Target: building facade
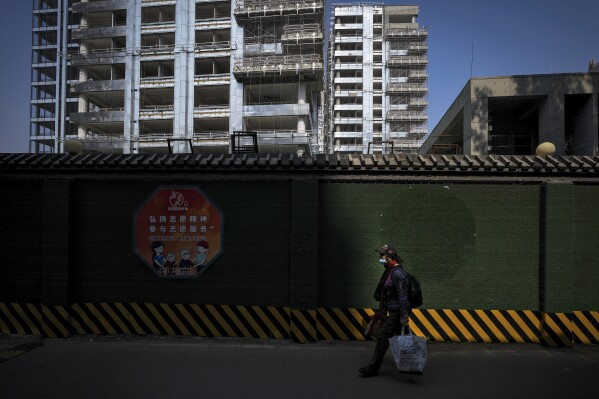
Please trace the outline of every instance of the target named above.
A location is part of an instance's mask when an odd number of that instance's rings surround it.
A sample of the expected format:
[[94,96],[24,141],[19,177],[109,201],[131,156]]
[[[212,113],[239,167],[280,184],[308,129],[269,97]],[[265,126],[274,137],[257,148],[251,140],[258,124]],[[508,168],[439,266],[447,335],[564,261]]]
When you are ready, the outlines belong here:
[[317,136],[323,68],[323,0],[288,3],[282,0],[89,0],[34,0],[34,9],[30,151],[35,152],[62,152],[67,141],[78,140],[86,150],[118,153],[171,152],[189,152],[192,144],[194,152],[226,153],[233,150],[232,133],[242,132],[238,144],[243,148],[265,152],[311,153],[318,149]]
[[339,153],[371,153],[416,152],[428,132],[427,98],[428,30],[420,27],[416,20],[419,13],[419,6],[389,6],[373,3],[355,4],[333,5],[331,12],[331,24],[328,55],[329,63],[327,92],[329,96],[326,129],[330,150]]
[[555,155],[583,155],[594,156],[599,153],[599,72],[532,75],[522,75],[476,78],[470,79],[420,148],[419,154],[507,155],[534,155],[538,145],[548,142],[555,146]]

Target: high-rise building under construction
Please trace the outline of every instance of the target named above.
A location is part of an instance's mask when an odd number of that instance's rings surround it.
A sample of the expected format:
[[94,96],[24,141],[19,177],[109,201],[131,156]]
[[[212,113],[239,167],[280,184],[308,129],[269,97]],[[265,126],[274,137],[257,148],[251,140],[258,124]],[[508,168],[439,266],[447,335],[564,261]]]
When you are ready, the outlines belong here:
[[387,6],[375,3],[333,4],[331,15],[331,25],[328,52],[329,63],[327,88],[328,98],[325,129],[328,136],[325,140],[330,151],[338,153],[371,153],[416,152],[428,132],[427,98],[428,30],[420,27],[416,20],[419,12],[418,6]]
[[318,147],[317,135],[323,79],[323,33],[324,0],[134,0],[34,0],[34,6],[30,151],[35,152],[63,152],[65,143],[75,141],[85,150],[120,153],[189,152],[191,144],[195,152],[223,153],[237,150],[244,151],[311,153]]

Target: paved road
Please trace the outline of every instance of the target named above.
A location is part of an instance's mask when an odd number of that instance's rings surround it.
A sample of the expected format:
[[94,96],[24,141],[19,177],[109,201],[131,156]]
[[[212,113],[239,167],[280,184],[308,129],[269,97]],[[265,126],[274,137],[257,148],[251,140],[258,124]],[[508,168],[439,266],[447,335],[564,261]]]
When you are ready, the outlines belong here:
[[112,398],[365,398],[583,398],[596,396],[596,379],[599,374],[599,346],[578,346],[572,349],[553,349],[530,344],[463,344],[429,343],[429,360],[424,376],[409,376],[397,372],[389,352],[379,375],[369,379],[360,378],[356,370],[367,363],[373,348],[374,342],[321,342],[313,344],[295,344],[284,341],[231,339],[212,339],[192,337],[105,337],[85,336],[68,339],[46,339],[0,336],[0,398]]

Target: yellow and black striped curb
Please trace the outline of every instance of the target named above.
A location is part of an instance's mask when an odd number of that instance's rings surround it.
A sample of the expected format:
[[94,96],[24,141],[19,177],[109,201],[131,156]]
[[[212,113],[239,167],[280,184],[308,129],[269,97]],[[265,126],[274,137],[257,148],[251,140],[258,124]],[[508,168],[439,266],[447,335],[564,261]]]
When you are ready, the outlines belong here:
[[[38,335],[46,337],[68,337],[75,334],[128,334],[187,335],[211,337],[235,337],[289,339],[298,342],[311,342],[319,340],[366,340],[363,329],[374,313],[372,309],[344,308],[292,309],[288,307],[187,304],[125,303],[87,303],[64,306],[43,306],[38,304],[0,303],[0,332],[5,334]],[[410,316],[410,325],[416,334],[427,337],[432,341],[451,342],[468,342],[537,343],[550,346],[570,346],[574,343],[587,344],[599,344],[599,311],[576,311],[569,313],[545,313],[527,310],[455,310],[415,309]]]

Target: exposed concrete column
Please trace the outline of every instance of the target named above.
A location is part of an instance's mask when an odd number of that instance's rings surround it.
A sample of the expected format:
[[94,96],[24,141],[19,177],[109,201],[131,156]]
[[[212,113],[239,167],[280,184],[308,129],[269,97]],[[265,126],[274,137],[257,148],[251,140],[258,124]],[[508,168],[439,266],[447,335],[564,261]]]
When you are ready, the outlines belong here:
[[539,143],[546,142],[550,142],[554,144],[556,148],[556,155],[565,155],[565,116],[564,97],[562,93],[554,93],[549,94],[541,103],[539,111],[539,130],[538,137]]
[[305,104],[307,100],[307,92],[306,83],[300,81],[298,84],[298,103],[301,104]]
[[573,128],[570,146],[570,153],[578,155],[587,155],[592,156],[597,154],[599,129],[598,114],[598,94],[591,94],[580,111],[580,115],[573,123],[572,129]]
[[[387,113],[389,109],[390,98],[387,93],[387,86],[390,80],[390,75],[386,66],[387,62],[388,51],[390,47],[390,43],[386,40],[384,32],[386,28],[383,26],[383,36],[381,50],[382,48],[382,59],[381,59],[383,67],[382,68],[382,99],[383,103],[382,108],[382,124],[381,128],[382,132],[382,140],[385,141],[390,140],[389,133],[389,123],[387,120]],[[383,8],[383,14],[384,12],[384,6]],[[384,20],[384,14],[383,16],[383,22]]]
[[306,128],[306,117],[304,116],[299,116],[298,118],[297,127],[297,131],[300,132],[305,132]]
[[[179,0],[176,4],[175,80],[173,110],[174,108],[173,137],[178,138],[193,138],[194,91],[194,66],[195,62],[194,58],[195,32],[195,1],[191,0]],[[178,153],[190,152],[189,145],[185,141],[175,142],[173,148],[173,152]]]
[[[83,93],[79,95],[78,100],[78,112],[81,113],[87,112],[88,104],[87,98],[85,94],[84,95]],[[83,124],[79,123],[77,126],[78,132],[77,131],[78,138],[83,139],[87,137],[87,130]]]
[[137,148],[131,148],[131,143],[132,139],[139,137],[139,122],[140,82],[140,61],[141,57],[140,53],[141,41],[141,0],[127,2],[127,25],[126,48],[128,49],[125,64],[126,69],[125,74],[124,115],[124,124],[123,131],[124,137],[123,154],[137,153]]
[[[77,112],[82,113],[87,112],[88,103],[86,93],[80,93],[78,97],[78,107]],[[80,122],[77,126],[77,131],[78,129],[77,136],[81,139],[86,138],[87,134],[87,131],[83,125]],[[88,78],[88,74],[86,68],[82,67],[79,71],[79,82],[87,82]]]
[[230,105],[229,128],[229,133],[243,130],[243,115],[244,93],[243,84],[235,79],[233,72],[236,60],[242,61],[243,57],[243,38],[244,36],[243,27],[238,24],[234,14],[234,5],[231,6],[231,47],[232,45],[230,60]]
[[463,153],[469,155],[488,155],[488,97],[478,97],[471,96],[469,102],[464,106],[463,125]]
[[373,41],[374,35],[373,26],[374,22],[372,6],[364,6],[363,11],[363,43],[362,47],[363,55],[362,59],[363,65],[363,80],[362,91],[363,89],[362,104],[363,129],[362,140],[362,153],[368,153],[368,143],[373,141],[373,51]]
[[[301,81],[301,76],[298,82],[298,87],[297,91],[298,95],[298,104],[301,105],[308,103],[307,83]],[[307,121],[307,117],[299,115],[297,123],[297,132],[305,132],[306,128]]]

